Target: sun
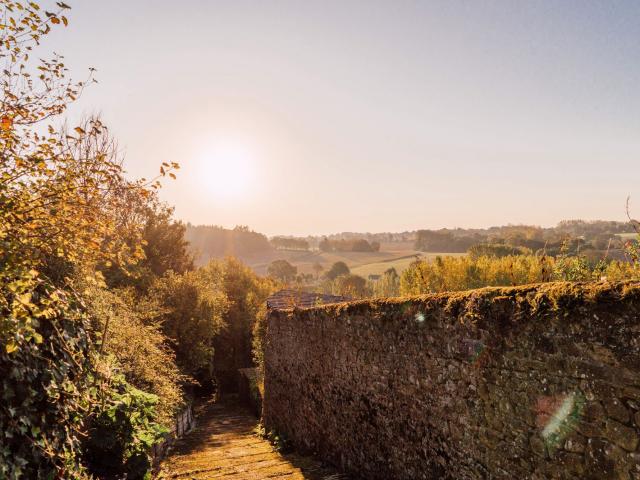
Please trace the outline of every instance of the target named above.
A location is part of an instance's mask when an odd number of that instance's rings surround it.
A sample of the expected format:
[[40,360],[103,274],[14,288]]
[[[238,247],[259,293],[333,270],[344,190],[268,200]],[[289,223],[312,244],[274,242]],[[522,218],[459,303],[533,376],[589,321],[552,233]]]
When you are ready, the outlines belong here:
[[253,153],[247,145],[239,143],[225,142],[216,142],[203,149],[199,156],[197,173],[199,182],[208,194],[216,197],[227,198],[240,197],[249,193],[254,178],[255,160]]

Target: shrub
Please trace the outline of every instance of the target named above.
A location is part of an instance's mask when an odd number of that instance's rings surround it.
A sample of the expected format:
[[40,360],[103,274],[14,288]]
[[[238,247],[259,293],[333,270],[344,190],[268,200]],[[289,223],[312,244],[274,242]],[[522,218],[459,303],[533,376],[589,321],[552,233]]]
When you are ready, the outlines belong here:
[[352,274],[345,274],[337,277],[333,282],[332,289],[334,294],[354,298],[361,298],[367,296],[368,292],[366,280],[362,277]]
[[227,312],[229,304],[221,284],[222,278],[219,273],[205,269],[186,272],[182,275],[171,272],[163,278],[158,279],[149,292],[163,308],[159,316],[163,332],[168,338],[175,353],[177,362],[183,373],[206,382],[212,379],[213,371],[214,339],[223,326],[223,315]]
[[544,281],[549,279],[554,259],[530,255],[518,255],[499,258],[487,257],[480,257],[476,259],[469,257],[437,257],[433,262],[423,261],[414,262],[408,269],[403,272],[400,282],[400,291],[402,295],[439,292],[451,290],[464,290],[489,286],[500,286],[519,285]]
[[400,292],[404,295],[431,293],[454,290],[464,290],[492,286],[508,286],[550,281],[555,280],[564,281],[619,280],[640,278],[640,268],[631,262],[611,261],[601,259],[595,262],[590,262],[583,256],[565,254],[557,258],[532,255],[521,255],[498,258],[492,257],[437,257],[433,262],[421,261],[414,262],[401,276],[400,285]]
[[77,298],[54,287],[34,271],[10,274],[0,269],[0,479],[81,478],[83,474],[79,461],[79,432],[90,403],[90,339],[87,333],[87,320]]
[[267,297],[278,287],[278,283],[272,279],[259,277],[255,272],[235,258],[230,257],[222,261],[212,261],[204,269],[210,277],[222,279],[221,288],[229,302],[229,309],[223,314],[224,326],[214,341],[215,350],[214,365],[216,377],[222,391],[235,391],[237,387],[237,372],[239,368],[253,367],[255,355],[253,348],[261,349],[260,338],[256,339],[252,334],[257,322],[264,316],[266,308],[265,303]]
[[373,296],[376,297],[391,297],[399,295],[400,279],[395,268],[388,268],[378,280],[368,282]]
[[127,383],[122,376],[115,376],[110,386],[110,394],[106,401],[96,407],[91,419],[85,444],[85,460],[90,471],[95,475],[119,478],[125,477],[130,480],[147,479],[151,478],[151,461],[150,452],[153,445],[159,441],[168,430],[156,422],[158,397],[135,388]]
[[85,301],[91,316],[92,329],[95,336],[101,340],[100,351],[115,358],[119,369],[128,383],[140,389],[158,396],[159,400],[157,407],[159,423],[168,425],[182,403],[182,385],[186,379],[180,372],[176,364],[174,351],[168,346],[167,337],[163,334],[157,319],[162,307],[150,300],[137,297],[132,290],[109,290],[90,285],[86,290]]
[[478,244],[471,247],[467,250],[468,255],[475,259],[485,256],[499,258],[509,256],[531,254],[532,252],[528,248],[495,243],[496,244]]

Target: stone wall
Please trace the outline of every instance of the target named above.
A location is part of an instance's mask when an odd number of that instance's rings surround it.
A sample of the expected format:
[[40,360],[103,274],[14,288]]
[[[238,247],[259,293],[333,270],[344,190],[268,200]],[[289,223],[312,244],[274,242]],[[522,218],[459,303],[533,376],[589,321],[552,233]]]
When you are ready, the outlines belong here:
[[270,312],[265,343],[265,394],[263,412],[265,427],[286,437],[300,450],[313,453],[363,479],[547,479],[551,478],[612,479],[640,479],[640,284],[585,284],[555,283],[503,289],[497,288],[419,297],[356,302],[308,309]]

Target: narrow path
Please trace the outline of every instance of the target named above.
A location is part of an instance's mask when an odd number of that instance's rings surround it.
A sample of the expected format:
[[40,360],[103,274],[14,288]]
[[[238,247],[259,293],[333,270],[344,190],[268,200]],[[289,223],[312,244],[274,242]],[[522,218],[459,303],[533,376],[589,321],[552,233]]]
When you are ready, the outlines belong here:
[[243,480],[348,480],[345,476],[337,474],[314,459],[293,454],[283,455],[277,452],[268,441],[253,433],[258,421],[249,412],[241,407],[222,404],[209,404],[198,418],[195,429],[176,443],[171,452],[162,464],[158,479],[203,480],[208,479]]

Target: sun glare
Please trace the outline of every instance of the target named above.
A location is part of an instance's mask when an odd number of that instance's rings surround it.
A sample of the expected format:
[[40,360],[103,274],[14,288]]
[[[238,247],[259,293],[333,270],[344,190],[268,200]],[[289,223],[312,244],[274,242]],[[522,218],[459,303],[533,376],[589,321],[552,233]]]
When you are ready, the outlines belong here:
[[253,153],[246,145],[230,143],[215,143],[202,150],[198,163],[198,169],[196,173],[203,188],[211,195],[228,198],[241,196],[248,193],[252,183],[255,166]]

